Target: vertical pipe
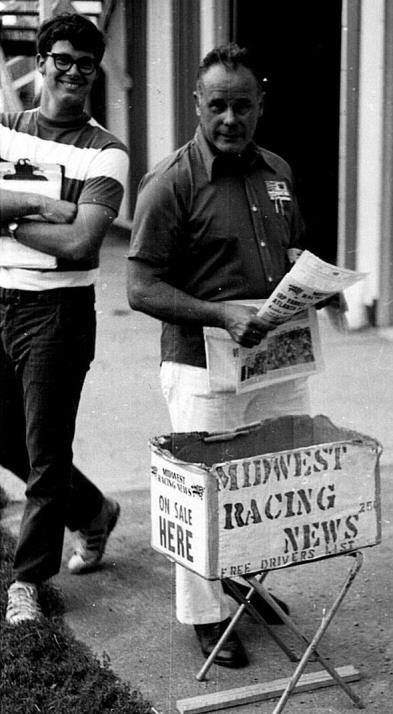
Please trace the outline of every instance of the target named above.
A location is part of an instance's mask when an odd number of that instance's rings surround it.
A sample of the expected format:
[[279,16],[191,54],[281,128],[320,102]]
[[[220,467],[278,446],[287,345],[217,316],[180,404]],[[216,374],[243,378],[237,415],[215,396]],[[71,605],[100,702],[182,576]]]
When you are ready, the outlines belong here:
[[358,181],[357,259],[356,264],[357,269],[368,273],[367,278],[349,291],[357,299],[352,303],[358,318],[358,327],[368,323],[375,324],[375,306],[379,291],[379,260],[381,248],[381,213],[382,181],[381,168],[383,157],[383,53],[384,31],[384,0],[361,0],[361,39],[359,73],[359,112]]
[[393,248],[392,244],[393,222],[393,34],[393,5],[391,0],[385,0],[384,35],[384,92],[383,105],[384,109],[383,124],[382,190],[381,223],[381,244],[379,260],[380,285],[377,312],[377,325],[382,327],[393,325]]
[[343,0],[342,10],[340,112],[339,163],[338,238],[338,265],[352,269],[356,269],[357,206],[358,139],[359,83],[360,23],[360,16],[361,8],[359,0]]
[[193,136],[197,122],[193,97],[193,92],[197,70],[200,59],[200,7],[199,2],[185,3],[181,0],[173,0],[172,14],[173,32],[173,83],[174,105],[174,128],[175,148],[184,144]]

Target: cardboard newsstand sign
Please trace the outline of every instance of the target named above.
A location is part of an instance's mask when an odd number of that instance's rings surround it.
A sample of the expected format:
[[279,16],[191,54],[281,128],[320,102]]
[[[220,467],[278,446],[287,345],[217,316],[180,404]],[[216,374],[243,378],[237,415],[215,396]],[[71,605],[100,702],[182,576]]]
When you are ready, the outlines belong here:
[[151,497],[152,547],[206,578],[215,579],[280,568],[342,554],[379,543],[381,539],[381,520],[379,470],[380,444],[372,438],[334,426],[327,417],[290,416],[268,421],[221,435],[203,433],[175,434],[156,438],[151,443]]

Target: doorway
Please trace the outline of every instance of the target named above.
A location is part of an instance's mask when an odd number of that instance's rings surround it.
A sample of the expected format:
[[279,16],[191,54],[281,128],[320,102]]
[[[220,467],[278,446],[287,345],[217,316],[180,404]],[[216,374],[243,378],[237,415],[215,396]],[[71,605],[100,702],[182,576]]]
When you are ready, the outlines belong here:
[[258,143],[286,159],[293,169],[300,206],[306,225],[306,247],[328,262],[335,262],[337,251],[339,127],[340,89],[341,17],[342,0],[281,0],[278,4],[262,0],[234,1],[232,16],[232,37],[240,46],[248,46],[255,54],[261,74],[268,79],[265,109],[256,137]]

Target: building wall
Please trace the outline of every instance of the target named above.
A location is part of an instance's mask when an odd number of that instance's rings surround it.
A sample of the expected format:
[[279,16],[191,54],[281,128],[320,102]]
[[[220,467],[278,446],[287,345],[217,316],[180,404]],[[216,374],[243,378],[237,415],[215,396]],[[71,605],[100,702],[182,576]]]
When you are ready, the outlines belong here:
[[128,141],[128,91],[132,85],[131,78],[127,75],[126,64],[126,27],[124,21],[124,1],[116,4],[107,35],[107,49],[104,59],[104,67],[106,75],[106,108],[108,129],[124,142]]
[[[127,42],[125,16],[125,0],[120,0],[115,6],[107,33],[107,47],[103,61],[103,67],[105,74],[106,114],[106,128],[128,146],[129,142],[129,92],[132,87],[132,81],[127,69],[127,56],[126,52]],[[127,224],[130,218],[130,190],[128,185],[119,214],[119,222]]]
[[229,0],[192,0],[192,6],[185,5],[183,0],[147,0],[147,153],[149,169],[172,151],[190,138],[195,130],[196,120],[192,95],[197,67],[201,58],[216,44],[226,42],[229,38]]
[[174,94],[173,75],[174,71],[173,62],[173,33],[172,0],[147,0],[147,133],[147,146],[148,170],[174,149]]
[[[354,328],[360,327],[374,320],[374,308],[380,293],[381,210],[382,188],[382,160],[384,148],[383,116],[384,37],[384,0],[362,0],[360,7],[358,106],[357,124],[351,128],[358,133],[357,150],[356,200],[357,204],[356,229],[356,258],[352,267],[367,274],[366,279],[347,291],[350,325]],[[353,32],[354,28],[349,27],[348,31]],[[345,242],[345,236],[341,236],[341,240]],[[347,161],[352,160],[348,154]]]
[[200,40],[200,58],[204,57],[214,46],[228,42],[230,39],[230,2],[227,0],[200,0],[200,25],[201,29]]
[[[193,3],[189,11],[183,0],[119,0],[110,24],[109,47],[116,64],[108,62],[105,68],[107,79],[108,127],[121,138],[125,138],[131,154],[131,165],[128,204],[129,217],[132,217],[139,182],[143,174],[172,151],[190,138],[195,130],[196,122],[193,97],[194,83],[198,62],[215,44],[229,40],[229,0],[185,0]],[[119,70],[122,66],[126,68],[131,79],[131,88],[119,86]]]
[[393,3],[389,0],[385,0],[384,37],[385,41],[384,70],[384,90],[383,105],[384,109],[383,132],[382,176],[381,247],[379,259],[380,271],[380,282],[379,297],[376,316],[378,326],[385,327],[393,325],[393,243],[392,239],[393,233]]
[[[387,128],[392,132],[384,107],[386,92],[386,5],[392,0],[343,0],[343,35],[340,163],[339,238],[338,263],[368,273],[367,279],[347,291],[350,326],[357,328],[367,324],[373,315],[376,302],[385,299],[381,294],[391,282],[392,267],[383,263],[383,242],[388,239],[384,233],[383,211],[393,190],[386,194],[386,144]],[[120,16],[112,22],[111,29],[118,53],[122,54],[120,36],[128,48],[128,67],[133,83],[128,108],[121,88],[108,81],[109,126],[121,137],[128,132],[134,176],[131,188],[131,213],[137,185],[142,174],[178,146],[179,135],[190,136],[193,128],[191,66],[216,44],[227,41],[230,37],[230,1],[226,0],[195,0],[199,9],[198,28],[187,34],[187,13],[183,13],[178,0],[135,0],[129,5],[124,1],[119,5],[127,7],[128,21],[125,36]],[[187,69],[189,78],[181,83],[187,43],[191,44]],[[183,109],[187,118],[179,130],[179,114]],[[141,100],[134,102],[145,95],[145,108]],[[393,315],[384,319],[393,322]],[[384,277],[381,285],[381,273],[384,269]],[[393,213],[389,225],[393,225]],[[140,50],[134,49],[139,42]]]

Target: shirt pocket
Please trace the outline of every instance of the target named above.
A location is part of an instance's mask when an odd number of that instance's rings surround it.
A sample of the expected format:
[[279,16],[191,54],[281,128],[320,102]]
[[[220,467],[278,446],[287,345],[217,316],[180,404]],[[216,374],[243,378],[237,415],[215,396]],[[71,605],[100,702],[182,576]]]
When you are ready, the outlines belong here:
[[283,213],[273,211],[265,216],[265,229],[269,242],[274,242],[275,245],[280,246],[287,250],[291,244],[291,230],[292,214],[288,209]]

